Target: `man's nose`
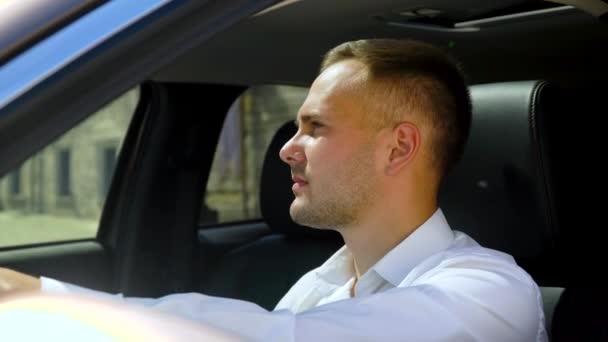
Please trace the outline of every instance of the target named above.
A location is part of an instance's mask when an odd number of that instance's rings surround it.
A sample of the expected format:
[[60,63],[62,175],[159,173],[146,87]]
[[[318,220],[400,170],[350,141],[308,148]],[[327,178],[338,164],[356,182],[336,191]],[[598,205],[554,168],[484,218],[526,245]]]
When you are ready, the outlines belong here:
[[296,140],[295,141],[296,136],[294,136],[282,147],[279,153],[280,158],[286,163],[293,167],[295,165],[299,164],[305,159],[302,147],[298,144]]

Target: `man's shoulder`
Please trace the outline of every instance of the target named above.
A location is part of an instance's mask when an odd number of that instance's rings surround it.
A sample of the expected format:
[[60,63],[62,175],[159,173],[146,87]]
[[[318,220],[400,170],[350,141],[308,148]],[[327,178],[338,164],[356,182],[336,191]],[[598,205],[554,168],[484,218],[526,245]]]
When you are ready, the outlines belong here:
[[[421,289],[423,293],[432,293],[450,302],[458,302],[465,306],[472,305],[503,319],[514,326],[521,327],[531,324],[536,324],[539,339],[543,341],[544,329],[544,314],[542,300],[539,287],[529,273],[518,264],[512,256],[504,252],[480,246],[465,234],[456,232],[456,238],[454,244],[445,250],[428,258],[418,265],[408,276],[399,287],[413,287]],[[529,325],[529,329],[536,328]]]
[[494,249],[489,248],[479,245],[476,241],[466,234],[458,231],[454,231],[455,237],[452,244],[446,249],[442,251],[430,256],[419,264],[413,271],[411,275],[415,278],[423,278],[445,273],[456,274],[486,275],[499,274],[506,277],[518,279],[520,282],[536,285],[531,276],[522,268],[510,254]]
[[487,301],[498,305],[513,306],[526,307],[536,312],[542,308],[542,300],[539,287],[535,281],[525,269],[520,266],[512,256],[507,253],[479,245],[468,235],[456,231],[454,243],[448,248],[429,257],[414,268],[399,287],[405,287],[423,285],[427,285],[455,296],[474,296],[480,300]]

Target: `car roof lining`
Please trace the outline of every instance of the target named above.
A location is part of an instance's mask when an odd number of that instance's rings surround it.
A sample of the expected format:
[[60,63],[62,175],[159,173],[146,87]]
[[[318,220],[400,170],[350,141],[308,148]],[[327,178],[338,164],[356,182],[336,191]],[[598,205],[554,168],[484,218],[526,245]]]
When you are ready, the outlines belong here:
[[377,37],[422,39],[448,49],[461,61],[471,83],[483,83],[501,81],[544,78],[559,82],[593,78],[605,79],[608,72],[603,67],[608,57],[608,50],[598,42],[608,39],[607,26],[591,15],[580,10],[564,11],[558,15],[550,11],[545,15],[538,15],[481,28],[476,32],[462,32],[446,30],[434,30],[419,26],[400,27],[383,23],[374,18],[377,14],[416,8],[434,8],[456,13],[473,8],[480,12],[480,8],[490,13],[513,6],[520,6],[531,1],[505,0],[489,2],[482,0],[471,0],[455,2],[448,0],[403,0],[399,1],[381,0],[374,1],[354,0],[347,2],[327,2],[323,0],[306,0],[292,3],[261,15],[251,17],[218,34],[159,70],[150,78],[160,81],[253,85],[258,84],[275,84],[308,85],[317,73],[319,61],[326,50],[339,43],[348,40]]

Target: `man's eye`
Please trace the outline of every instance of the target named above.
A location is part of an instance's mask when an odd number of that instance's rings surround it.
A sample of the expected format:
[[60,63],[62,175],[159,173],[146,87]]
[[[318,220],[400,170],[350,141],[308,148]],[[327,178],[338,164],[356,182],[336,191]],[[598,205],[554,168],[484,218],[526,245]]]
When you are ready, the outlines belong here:
[[324,126],[321,123],[317,122],[311,122],[311,125],[314,129],[319,128]]

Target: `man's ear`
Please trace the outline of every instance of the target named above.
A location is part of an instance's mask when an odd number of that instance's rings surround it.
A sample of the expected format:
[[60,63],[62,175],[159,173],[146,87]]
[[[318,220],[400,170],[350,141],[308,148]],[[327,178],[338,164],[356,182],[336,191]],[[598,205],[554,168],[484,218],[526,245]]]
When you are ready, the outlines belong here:
[[402,122],[393,128],[391,135],[391,141],[387,161],[386,159],[385,175],[394,175],[401,171],[400,170],[411,162],[417,153],[420,147],[421,136],[420,131],[414,123],[410,122]]

